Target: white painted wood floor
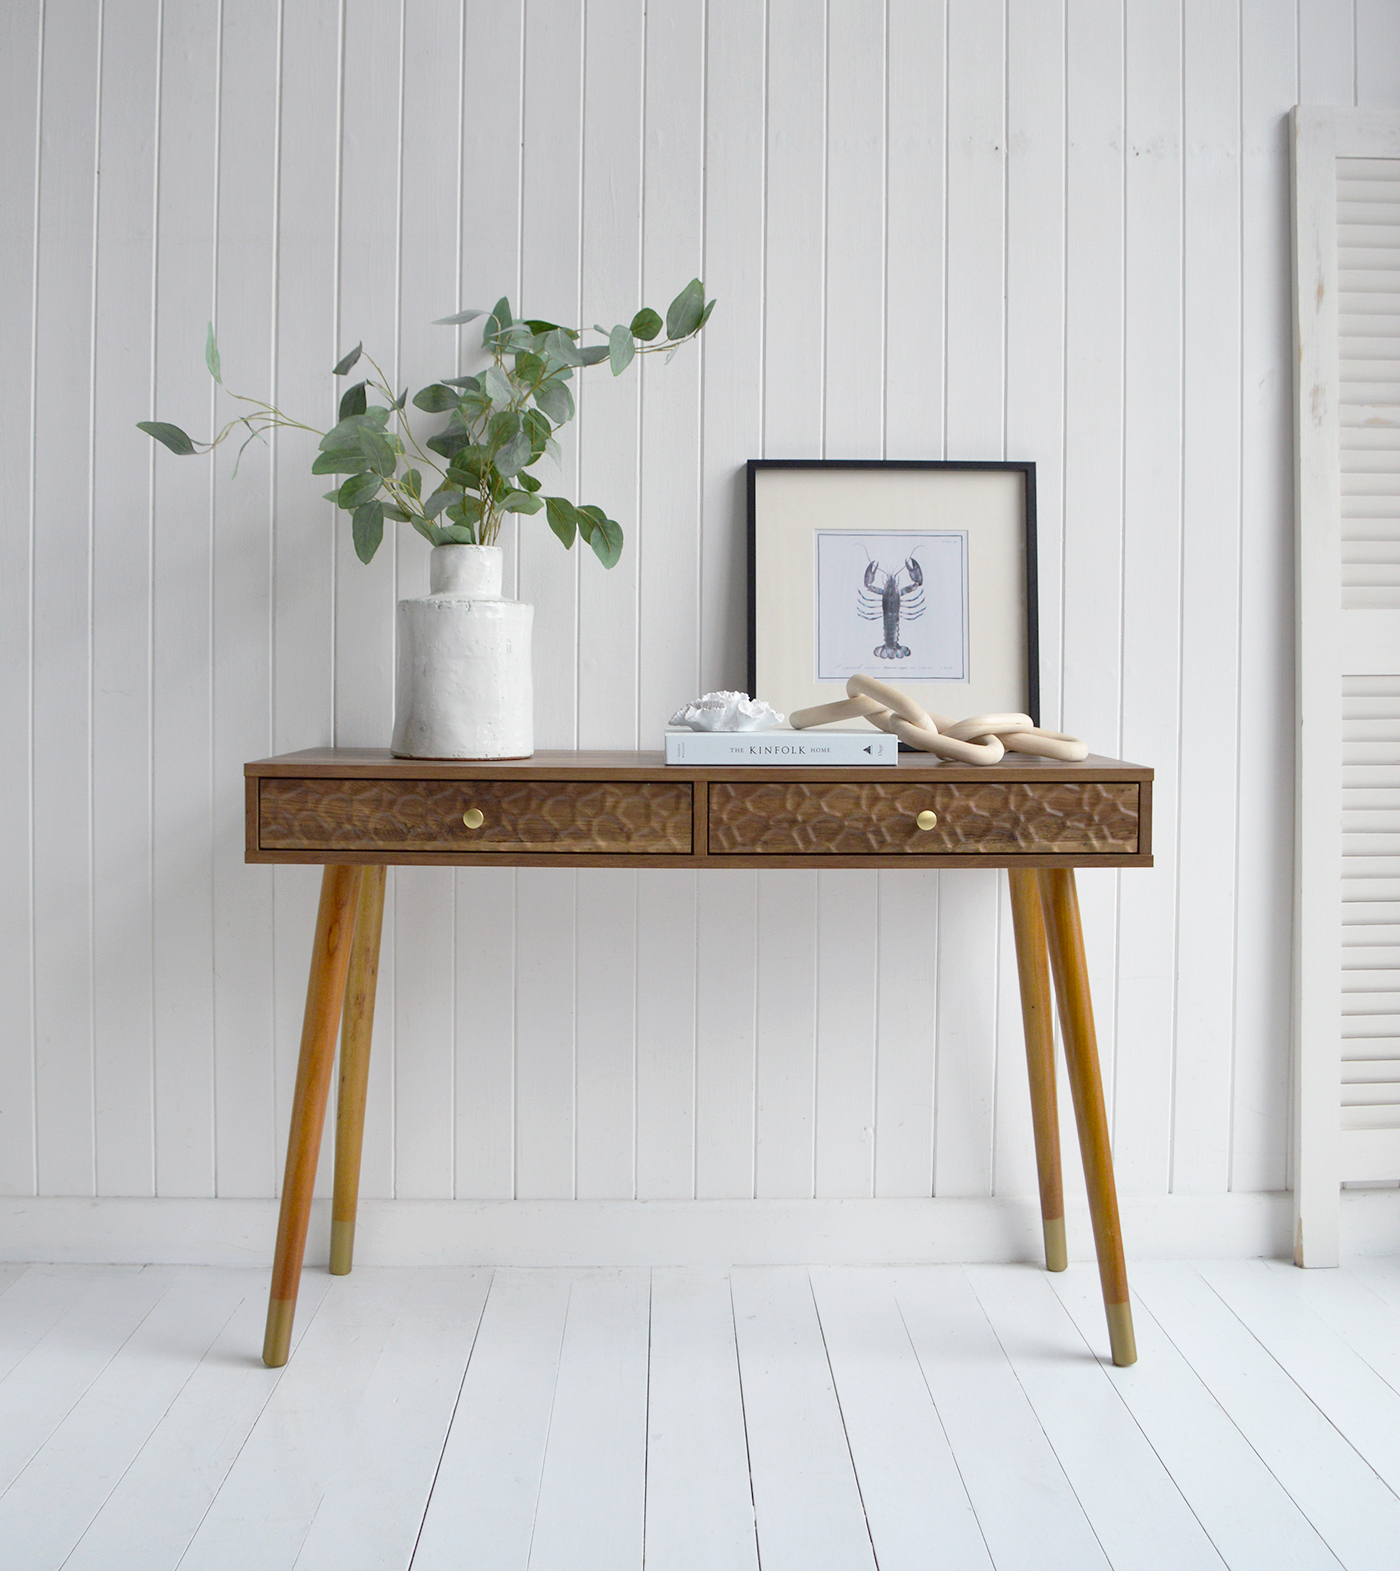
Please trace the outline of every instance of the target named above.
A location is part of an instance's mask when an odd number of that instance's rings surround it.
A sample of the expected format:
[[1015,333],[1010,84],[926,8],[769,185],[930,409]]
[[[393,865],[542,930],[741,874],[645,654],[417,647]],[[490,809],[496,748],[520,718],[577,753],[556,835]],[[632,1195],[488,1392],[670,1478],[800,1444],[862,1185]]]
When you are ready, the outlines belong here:
[[213,1571],[527,1568],[533,1571],[758,1571],[956,1568],[1183,1571],[1198,1567],[1395,1569],[1400,1553],[1400,1259],[1307,1273],[1269,1261],[1134,1265],[1139,1365],[1111,1368],[1094,1268],[1080,1265],[1058,1278],[1028,1266],[701,1271],[359,1270],[344,1280],[306,1273],[291,1363],[271,1372],[259,1362],[267,1273],[213,1268],[0,1266],[0,1562],[7,1571]]

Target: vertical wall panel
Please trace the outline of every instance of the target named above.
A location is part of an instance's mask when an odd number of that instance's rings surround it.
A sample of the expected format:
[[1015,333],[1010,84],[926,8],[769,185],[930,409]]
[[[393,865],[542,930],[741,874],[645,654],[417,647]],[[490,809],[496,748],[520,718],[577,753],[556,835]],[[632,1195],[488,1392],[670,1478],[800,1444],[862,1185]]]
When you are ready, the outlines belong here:
[[[153,809],[154,817],[156,1185],[159,1194],[206,1195],[214,1193],[212,950],[212,479],[208,462],[173,458],[162,451],[157,461],[153,591]],[[156,412],[205,434],[216,416],[213,384],[203,362],[204,325],[214,313],[220,41],[217,11],[180,9],[163,12],[160,118]]]
[[1297,0],[1298,76],[1296,102],[1345,106],[1354,105],[1358,65],[1355,49],[1354,27],[1356,16],[1355,0]]
[[90,10],[66,26],[45,15],[42,90],[46,102],[64,98],[67,83],[82,83],[82,90],[66,112],[43,117],[39,158],[38,281],[35,297],[33,623],[33,743],[34,973],[39,1189],[41,1193],[92,1193],[94,1185],[91,904],[90,715],[91,453],[87,439],[74,440],[73,390],[91,387],[91,360],[99,14]]
[[[272,1132],[268,1052],[273,1028],[272,869],[245,866],[243,762],[271,749],[271,587],[268,546],[272,501],[270,448],[261,440],[245,446],[241,430],[216,454],[212,545],[213,635],[213,814],[214,1006],[216,1191],[223,1196],[265,1195],[274,1177],[278,1152]],[[276,244],[275,171],[280,60],[276,0],[222,11],[215,322],[228,383],[239,394],[266,397],[272,380],[274,302],[271,290]],[[219,420],[231,418],[242,407],[220,395]]]
[[1240,518],[1240,321],[1239,49],[1236,17],[1213,6],[1189,0],[1185,7],[1186,262],[1184,280],[1183,574],[1182,731],[1180,778],[1179,975],[1172,1187],[1182,1192],[1213,1192],[1227,1185],[1234,973],[1233,931],[1236,875],[1235,813],[1222,807],[1221,782],[1234,782],[1238,765],[1237,678],[1239,668]]
[[825,344],[822,329],[825,313],[825,133],[826,67],[825,11],[799,0],[768,0],[766,107],[767,116],[763,350],[764,452],[755,456],[774,458],[821,457]]
[[[582,222],[581,137],[583,59],[582,8],[568,0],[532,0],[525,8],[524,72],[521,168],[521,276],[515,310],[524,315],[576,326],[580,310]],[[521,520],[518,533],[519,597],[537,606],[533,634],[536,747],[551,748],[577,746],[578,550],[566,551],[538,518]],[[561,436],[562,482],[569,495],[578,494],[577,427],[570,427]]]
[[696,1026],[696,1194],[698,1198],[750,1198],[754,1193],[754,1141],[757,906],[759,875],[745,870],[710,873],[697,881]]
[[[131,406],[147,397],[152,378],[156,104],[160,43],[157,0],[104,8],[102,82],[124,84],[121,92],[105,90],[101,100],[98,159],[100,173],[95,310],[100,327],[94,343],[93,464],[102,481],[94,488],[92,634],[94,680],[92,740],[95,1138],[98,1193],[150,1196],[154,1183],[151,831],[151,472],[156,449],[132,438]],[[260,977],[261,1028],[248,1040],[265,1054],[270,1017],[269,972]],[[228,783],[241,800],[240,758]],[[267,940],[265,923],[249,934],[254,943]],[[257,1193],[265,1193],[269,1169],[263,1168]],[[257,1129],[247,1143],[257,1149]],[[266,274],[258,281],[266,298]]]
[[[1363,108],[1390,108],[1400,101],[1400,8],[1391,0],[1357,0],[1354,10],[1356,60],[1355,81],[1357,106]],[[1279,37],[1286,38],[1286,30],[1281,29]]]
[[887,25],[886,274],[886,339],[885,458],[934,458],[943,456],[944,410],[944,343],[945,21],[943,0],[889,0]]
[[1290,973],[1292,939],[1294,727],[1292,683],[1278,678],[1294,669],[1292,442],[1278,440],[1292,425],[1292,382],[1289,165],[1286,115],[1295,93],[1297,58],[1288,0],[1246,0],[1241,9],[1241,276],[1249,282],[1242,292],[1242,403],[1238,885],[1235,1047],[1232,1111],[1231,1188],[1272,1191],[1286,1186],[1289,1063],[1277,1045],[1290,1036],[1291,994],[1278,983]]
[[[434,378],[451,374],[455,348],[452,331],[432,322],[455,311],[461,219],[456,200],[460,189],[460,141],[442,130],[461,123],[463,85],[461,0],[432,0],[403,6],[401,78],[390,101],[397,106],[399,126],[398,345],[397,390],[416,391]],[[404,869],[398,874],[394,908],[396,956],[394,1056],[395,1078],[395,1194],[429,1198],[453,1192],[455,876],[446,869]],[[427,592],[429,547],[411,526],[388,523],[386,543],[397,545],[397,593],[414,596]],[[393,716],[389,704],[374,741],[381,746]],[[393,610],[387,608],[374,619],[390,627]],[[413,426],[422,433],[439,423],[429,419]]]
[[1123,757],[1150,759],[1162,771],[1153,804],[1154,874],[1122,877],[1117,1038],[1119,1054],[1132,1054],[1133,1073],[1115,1074],[1113,1120],[1123,1192],[1160,1193],[1167,1185],[1174,1013],[1176,777],[1174,765],[1179,727],[1182,384],[1182,184],[1181,17],[1179,5],[1158,0],[1133,0],[1125,9],[1124,356],[1123,512],[1135,525],[1123,531]]
[[35,414],[31,397],[34,360],[35,216],[43,13],[38,0],[0,8],[0,122],[9,155],[0,166],[0,204],[7,217],[0,229],[0,265],[11,286],[7,296],[14,304],[0,339],[0,482],[7,505],[6,524],[0,536],[0,719],[8,744],[8,767],[0,773],[0,812],[13,831],[0,841],[0,984],[11,1006],[0,1043],[0,1193],[26,1195],[35,1192],[35,1023],[33,1015],[34,955],[32,856],[32,691],[31,552],[34,521],[32,471]]
[[[386,741],[392,716],[393,600],[425,585],[427,549],[405,530],[365,569],[308,466],[315,438],[284,432],[242,459],[175,459],[129,431],[146,406],[204,436],[216,411],[201,356],[204,321],[216,316],[229,380],[315,422],[335,416],[335,358],[361,335],[396,386],[482,365],[478,325],[440,330],[430,319],[499,297],[562,321],[608,325],[701,275],[720,304],[703,340],[674,359],[578,377],[580,417],[546,486],[602,503],[627,531],[623,562],[611,573],[531,518],[504,530],[508,587],[536,605],[537,742],[653,746],[672,707],[703,689],[743,682],[745,595],[742,465],[749,456],[1032,457],[1037,465],[1044,719],[1157,767],[1156,869],[1080,879],[1123,1189],[1145,1193],[1273,1188],[1284,1182],[1292,663],[1285,111],[1294,100],[1396,104],[1396,7],[1380,0],[1089,0],[1089,4],[643,0],[270,0],[219,9],[114,0],[75,13],[50,5],[41,78],[39,4],[4,9],[6,273],[0,558],[0,717],[9,750],[0,806],[35,839],[11,836],[0,864],[6,1016],[0,1041],[0,1190],[22,1193],[42,1192],[263,1195],[276,1187],[298,1045],[319,871],[241,864],[239,764],[266,750]],[[1022,1194],[1032,1186],[1031,1145],[1005,881],[998,875],[461,871],[391,875],[366,1141],[365,1193],[473,1197]],[[30,464],[38,529],[30,625]],[[90,444],[64,435],[85,406]]]

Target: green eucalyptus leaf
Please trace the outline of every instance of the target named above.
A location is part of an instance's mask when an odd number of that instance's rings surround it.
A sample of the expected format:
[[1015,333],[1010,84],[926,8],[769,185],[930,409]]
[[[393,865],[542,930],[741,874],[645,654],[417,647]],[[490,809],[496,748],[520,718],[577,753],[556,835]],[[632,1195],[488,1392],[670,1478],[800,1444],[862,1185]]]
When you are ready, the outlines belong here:
[[472,545],[477,543],[475,531],[472,526],[465,524],[458,525],[437,526],[438,544],[463,544]]
[[630,331],[638,339],[644,342],[649,342],[656,338],[662,329],[663,323],[659,314],[650,308],[643,308],[637,312],[630,324]]
[[523,352],[516,355],[512,380],[519,384],[530,385],[543,380],[546,374],[546,362],[541,356],[532,352]]
[[704,327],[710,316],[716,303],[716,299],[711,299],[705,306],[697,326],[697,331]]
[[350,511],[371,500],[377,495],[382,485],[382,476],[371,471],[354,474],[343,483],[337,496],[337,503],[341,508]]
[[537,335],[560,329],[558,324],[538,319],[526,319],[524,325]]
[[480,390],[480,379],[474,376],[465,376],[463,377],[442,379],[442,385],[475,392]]
[[215,337],[212,321],[208,325],[205,352],[206,364],[212,377],[218,384],[222,385],[221,367],[220,356]]
[[470,436],[464,431],[447,430],[441,433],[428,437],[424,445],[430,450],[451,459],[464,448],[470,445]]
[[188,456],[197,452],[194,444],[187,434],[179,427],[165,422],[143,421],[136,424],[138,428],[180,456]]
[[448,506],[460,497],[460,493],[454,488],[439,488],[423,504],[423,513],[429,518],[434,518]]
[[419,471],[413,468],[407,468],[401,482],[410,496],[417,498],[421,495],[421,475]]
[[524,428],[530,436],[532,452],[530,463],[535,462],[544,452],[553,430],[548,418],[538,409],[529,409],[524,412],[522,419]]
[[338,507],[340,493],[339,488],[323,494],[323,499],[329,502],[335,503]]
[[541,482],[523,468],[516,476],[517,485],[533,494],[541,489]]
[[439,539],[436,527],[422,519],[417,517],[411,517],[409,521],[418,532],[434,546],[442,543]]
[[672,302],[668,309],[666,321],[667,338],[674,340],[688,337],[698,329],[705,305],[703,285],[697,277],[691,280]]
[[352,536],[356,554],[362,562],[369,564],[382,541],[384,512],[383,505],[377,501],[370,501],[355,509],[352,526]]
[[584,363],[581,353],[568,332],[563,329],[555,329],[546,336],[544,348],[547,354],[553,359],[567,366],[579,366]]
[[606,522],[606,516],[602,509],[595,505],[581,504],[577,507],[579,531],[581,536],[591,543],[595,530]]
[[552,381],[543,386],[533,395],[535,403],[556,427],[567,423],[575,416],[574,404],[571,393],[562,383]]
[[594,345],[580,349],[581,363],[585,366],[601,363],[609,358],[609,345]]
[[386,502],[382,504],[384,517],[401,523],[410,521],[410,515],[396,505]]
[[343,420],[350,416],[364,413],[367,407],[366,382],[361,381],[349,388],[341,398],[338,411],[339,419]]
[[609,355],[613,376],[619,376],[627,368],[635,354],[635,344],[632,329],[622,324],[613,327],[609,336]]
[[527,490],[511,489],[500,504],[503,511],[521,514],[535,514],[543,508],[544,503],[539,497],[532,495]]
[[549,526],[567,549],[573,546],[577,526],[577,512],[572,503],[565,498],[557,497],[546,497],[545,502]]
[[495,336],[510,327],[513,321],[507,297],[502,297],[489,314],[483,330],[482,345],[490,347]]
[[483,375],[484,390],[489,396],[494,407],[504,409],[512,403],[514,398],[514,391],[505,372],[500,367],[492,365]]
[[620,557],[623,544],[623,534],[619,525],[602,513],[601,509],[590,506],[579,511],[586,512],[593,518],[594,526],[589,542],[603,566],[610,569],[615,566]]
[[333,375],[340,376],[347,374],[360,358],[363,346],[361,342],[356,345],[354,349],[346,354],[333,369]]
[[436,383],[422,389],[414,395],[412,400],[414,407],[432,414],[444,413],[459,406],[460,394],[453,388],[442,383]]
[[404,409],[408,396],[408,390],[407,385],[400,393],[391,407],[396,411],[400,411]]
[[479,309],[469,309],[441,319],[434,319],[433,325],[459,325],[473,320],[483,315],[483,311]]
[[522,428],[505,444],[496,453],[494,459],[495,468],[502,478],[511,478],[534,456],[528,432]]

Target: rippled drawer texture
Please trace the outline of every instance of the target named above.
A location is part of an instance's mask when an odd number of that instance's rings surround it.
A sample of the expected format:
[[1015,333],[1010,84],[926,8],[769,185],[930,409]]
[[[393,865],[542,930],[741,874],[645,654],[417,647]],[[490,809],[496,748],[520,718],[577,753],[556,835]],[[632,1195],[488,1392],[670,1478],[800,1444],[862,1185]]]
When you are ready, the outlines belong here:
[[[689,782],[423,780],[263,778],[259,794],[259,845],[263,850],[553,852],[558,853],[689,854],[692,849],[692,787]],[[479,828],[468,828],[462,814],[473,807],[483,815]]]
[[[1135,782],[995,782],[979,783],[909,783],[715,782],[709,787],[708,848],[710,855],[786,855],[1011,854],[1137,853],[1139,838],[1139,785]],[[917,816],[928,809],[936,813],[938,822],[929,830],[919,829]]]

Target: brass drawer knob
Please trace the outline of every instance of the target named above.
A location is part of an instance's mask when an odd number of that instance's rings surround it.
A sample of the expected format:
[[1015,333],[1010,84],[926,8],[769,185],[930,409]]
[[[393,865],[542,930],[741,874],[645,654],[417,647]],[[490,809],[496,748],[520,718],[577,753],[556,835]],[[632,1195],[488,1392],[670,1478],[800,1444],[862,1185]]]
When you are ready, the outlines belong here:
[[484,813],[479,809],[471,806],[462,815],[464,825],[470,829],[476,829],[482,826],[484,819]]
[[937,825],[937,814],[933,811],[925,809],[917,815],[916,822],[919,829],[923,831],[930,831]]

